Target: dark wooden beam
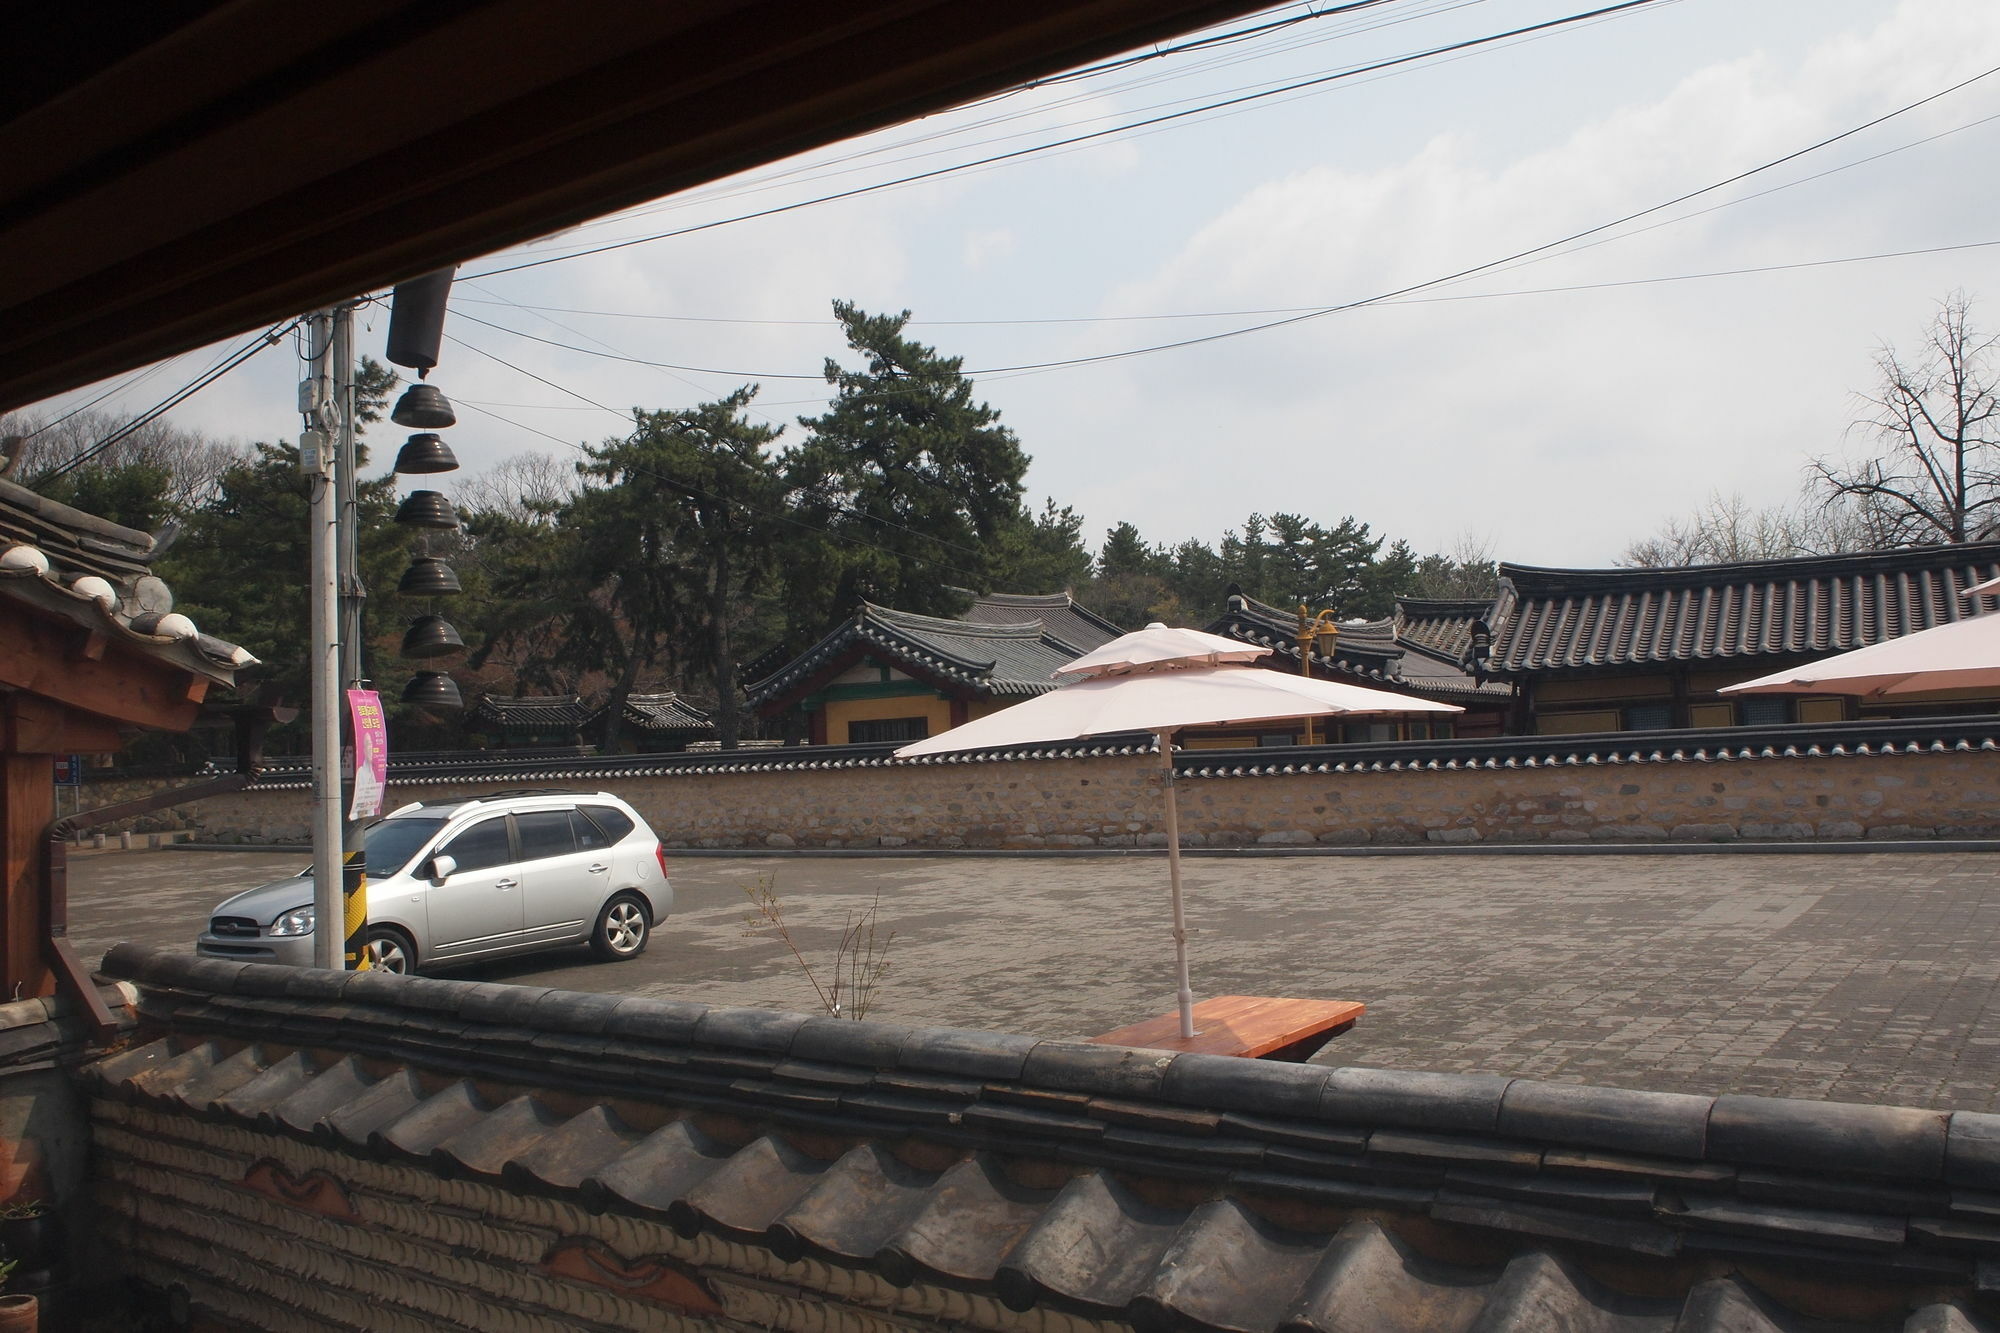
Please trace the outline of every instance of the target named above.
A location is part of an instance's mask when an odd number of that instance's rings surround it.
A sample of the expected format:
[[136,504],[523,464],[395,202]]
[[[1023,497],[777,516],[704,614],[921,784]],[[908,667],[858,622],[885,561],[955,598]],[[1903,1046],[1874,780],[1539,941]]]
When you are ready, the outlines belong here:
[[684,0],[606,0],[585,13],[539,0],[370,0],[303,9],[290,0],[232,0],[107,61],[75,59],[69,75],[51,74],[43,51],[9,50],[36,88],[0,124],[0,361],[0,408],[14,406],[410,276],[812,148],[1263,7],[1268,0],[1013,0],[1003,5],[941,0]]
[[48,754],[7,754],[0,754],[0,1002],[47,995],[54,992],[54,979],[46,960],[47,925],[42,880],[42,860],[48,829],[54,818],[53,761]]
[[94,717],[132,725],[185,732],[195,721],[199,704],[189,699],[188,670],[115,649],[96,661],[74,656],[69,651],[74,628],[44,618],[18,603],[0,599],[0,688],[24,692]]
[[123,742],[116,725],[99,717],[81,715],[47,699],[17,691],[0,697],[0,751],[13,754],[54,755],[78,753],[107,754],[120,748]]

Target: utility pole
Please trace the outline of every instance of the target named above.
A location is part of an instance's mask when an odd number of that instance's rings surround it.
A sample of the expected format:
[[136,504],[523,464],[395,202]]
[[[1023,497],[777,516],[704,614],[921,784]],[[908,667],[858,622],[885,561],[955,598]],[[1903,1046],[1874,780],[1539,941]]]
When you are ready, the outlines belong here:
[[[355,358],[353,344],[354,304],[350,302],[335,308],[332,351],[338,421],[335,456],[338,541],[337,569],[339,666],[343,705],[346,690],[362,687],[363,608],[366,592],[359,573]],[[355,970],[369,966],[364,954],[367,918],[365,846],[362,823],[352,817],[353,751],[357,742],[348,723],[340,759],[341,875],[342,961],[333,965]],[[345,719],[349,711],[341,706],[335,716]],[[325,919],[329,932],[336,918]]]
[[336,476],[340,434],[347,416],[337,389],[335,335],[338,313],[330,308],[308,316],[305,323],[309,367],[300,387],[299,407],[305,422],[300,445],[301,469],[310,491],[309,550],[310,643],[308,652],[314,780],[314,964],[334,970],[342,967],[340,923],[344,920],[341,855],[344,814],[340,754],[341,655],[339,634],[340,510]]

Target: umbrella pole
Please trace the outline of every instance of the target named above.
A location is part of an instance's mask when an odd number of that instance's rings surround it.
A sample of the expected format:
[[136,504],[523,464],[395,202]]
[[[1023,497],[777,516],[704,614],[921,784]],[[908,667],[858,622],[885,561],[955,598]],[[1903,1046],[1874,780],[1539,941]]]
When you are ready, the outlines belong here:
[[1177,804],[1170,730],[1160,730],[1157,735],[1163,771],[1163,785],[1165,800],[1165,831],[1170,876],[1174,938],[1178,978],[1178,997],[1181,1036],[1188,1039],[1195,1035],[1192,1016],[1193,1000],[1190,983],[1182,889]]

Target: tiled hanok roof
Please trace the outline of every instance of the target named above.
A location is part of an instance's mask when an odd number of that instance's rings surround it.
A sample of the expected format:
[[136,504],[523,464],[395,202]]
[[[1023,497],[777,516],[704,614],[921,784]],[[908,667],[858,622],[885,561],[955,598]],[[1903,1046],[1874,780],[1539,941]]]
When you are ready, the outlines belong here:
[[624,719],[627,724],[644,731],[669,734],[692,733],[708,734],[714,731],[714,725],[708,714],[691,706],[676,692],[629,694],[624,703]]
[[1491,671],[1497,674],[1804,657],[1860,647],[1992,609],[1959,598],[1960,590],[2000,574],[2000,542],[1835,556],[1661,569],[1568,570],[1501,564],[1498,570],[1514,601],[1495,628]]
[[[1488,696],[1506,698],[1509,687],[1491,683],[1482,685],[1455,663],[1434,654],[1412,653],[1398,638],[1399,619],[1341,624],[1332,660],[1316,651],[1312,658],[1318,673],[1361,681],[1375,687],[1404,690],[1451,699]],[[1296,636],[1296,614],[1238,593],[1231,595],[1224,613],[1206,627],[1209,632],[1272,648],[1272,656],[1261,663],[1282,670],[1297,670],[1299,651]]]
[[[84,1070],[108,1133],[98,1170],[120,1178],[211,1161],[198,1144],[217,1133],[247,1162],[254,1133],[330,1151],[325,1169],[387,1162],[451,1181],[476,1212],[479,1192],[545,1197],[615,1218],[769,1253],[759,1276],[824,1292],[838,1269],[882,1280],[880,1309],[934,1328],[952,1290],[1059,1319],[1067,1314],[1189,1333],[1463,1333],[1475,1329],[1749,1333],[1966,1333],[1988,1327],[2000,1256],[2000,1116],[1732,1095],[1664,1094],[1509,1078],[1277,1063],[497,984],[231,963],[121,944],[102,969],[140,987],[141,1042]],[[952,1327],[1028,1327],[975,1316],[976,1305],[952,1317]],[[160,1135],[195,1147],[142,1162]]]
[[157,545],[151,536],[48,499],[24,487],[0,479],[0,594],[32,605],[91,630],[108,633],[137,652],[225,685],[233,683],[234,673],[257,662],[246,649],[202,632],[186,616],[173,612],[174,596],[166,583],[150,572]]
[[976,596],[972,605],[959,619],[971,622],[998,624],[1039,622],[1055,638],[1078,649],[1079,653],[1088,652],[1118,637],[1125,631],[1077,603],[1068,592],[1043,595],[989,593]]
[[1420,649],[1443,661],[1462,663],[1468,659],[1474,624],[1484,621],[1491,627],[1496,604],[1490,599],[1425,599],[1398,597],[1392,623],[1396,639],[1404,645]]
[[480,698],[473,711],[478,719],[504,726],[551,728],[556,727],[577,728],[596,715],[596,710],[586,706],[578,696],[501,696],[488,694]]
[[1052,634],[1038,618],[1012,623],[981,623],[921,616],[865,603],[857,613],[814,646],[775,673],[746,687],[746,699],[752,707],[764,707],[798,689],[857,649],[895,665],[921,679],[944,680],[982,696],[1028,696],[1054,689],[1053,671],[1087,651]]

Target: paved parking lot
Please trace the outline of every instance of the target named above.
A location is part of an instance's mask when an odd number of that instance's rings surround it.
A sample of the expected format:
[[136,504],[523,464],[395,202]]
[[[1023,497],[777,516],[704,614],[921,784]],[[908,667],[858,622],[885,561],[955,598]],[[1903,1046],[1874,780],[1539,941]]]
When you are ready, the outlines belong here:
[[[1499,1073],[1665,1090],[1732,1091],[2000,1111],[2000,858],[1989,853],[1758,856],[1266,858],[1192,860],[1187,878],[1196,994],[1280,994],[1365,1000],[1369,1014],[1318,1057],[1323,1062]],[[1165,864],[1156,858],[708,858],[680,855],[673,861],[678,910],[640,961],[600,966],[579,953],[488,965],[466,975],[580,989],[810,1010],[814,994],[780,939],[746,926],[748,887],[767,880],[777,891],[808,960],[829,964],[834,938],[879,892],[881,933],[896,932],[873,1017],[894,1021],[1084,1036],[1169,1010],[1174,999]],[[79,856],[72,867],[73,931],[87,959],[123,938],[187,947],[211,905],[226,893],[299,868],[302,855],[134,851]]]

